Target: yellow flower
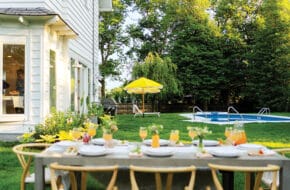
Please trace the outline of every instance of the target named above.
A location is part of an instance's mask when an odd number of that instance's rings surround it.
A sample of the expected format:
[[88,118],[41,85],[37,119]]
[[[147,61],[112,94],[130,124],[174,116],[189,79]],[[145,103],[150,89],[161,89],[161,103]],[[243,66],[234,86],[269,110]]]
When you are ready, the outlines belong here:
[[64,131],[63,130],[59,132],[58,135],[58,139],[61,140],[73,140],[73,138],[70,132]]
[[43,141],[48,143],[52,143],[55,142],[56,138],[56,135],[40,135],[41,139],[36,140],[39,141]]

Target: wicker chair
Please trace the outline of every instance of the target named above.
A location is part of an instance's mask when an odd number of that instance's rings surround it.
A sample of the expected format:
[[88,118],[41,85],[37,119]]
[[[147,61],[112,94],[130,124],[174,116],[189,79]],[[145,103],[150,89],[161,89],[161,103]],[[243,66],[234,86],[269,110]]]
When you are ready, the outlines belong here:
[[[272,177],[273,173],[271,172],[265,172],[262,177],[262,181],[266,186],[267,184],[267,186],[270,190],[272,185],[273,180],[272,182]],[[276,152],[284,156],[287,156],[285,155],[290,153],[290,148],[281,148],[279,149],[272,149]],[[276,183],[278,187],[279,185],[279,174],[278,172],[277,181]]]
[[[26,184],[33,183],[35,183],[35,175],[34,173],[30,173],[30,167],[34,157],[36,155],[41,151],[50,146],[50,144],[40,143],[29,143],[25,144],[20,144],[13,147],[13,152],[16,153],[16,154],[23,169],[23,171],[21,177],[20,188],[21,190],[25,190],[26,186]],[[50,183],[50,176],[49,171],[46,167],[45,172],[45,183],[48,184]]]
[[241,172],[245,173],[245,190],[247,190],[251,189],[250,185],[251,178],[251,174],[254,173],[256,174],[255,179],[254,190],[261,190],[263,189],[261,185],[261,179],[264,172],[273,172],[272,181],[273,179],[271,190],[277,190],[277,183],[276,185],[277,177],[278,173],[280,169],[280,167],[276,165],[269,165],[261,167],[261,166],[254,167],[238,166],[222,165],[212,164],[210,163],[208,164],[211,169],[212,174],[214,183],[217,190],[223,190],[223,188],[219,180],[217,173],[217,171],[224,171]]
[[149,167],[137,166],[131,165],[130,168],[130,178],[132,190],[139,190],[139,189],[135,176],[135,172],[148,173],[155,173],[156,190],[161,190],[162,186],[161,173],[167,173],[166,190],[171,190],[172,183],[173,179],[173,174],[176,173],[191,173],[191,176],[188,185],[183,189],[188,190],[193,190],[195,182],[196,167],[195,166],[181,167],[172,167],[168,168],[158,167]]
[[115,185],[117,177],[118,169],[118,165],[110,166],[79,166],[65,165],[61,165],[57,163],[52,163],[51,165],[50,163],[51,181],[51,189],[54,190],[59,190],[58,183],[56,175],[56,170],[60,170],[69,172],[70,181],[72,190],[76,190],[78,189],[77,184],[77,179],[75,173],[76,172],[80,172],[81,174],[81,190],[86,190],[87,173],[92,172],[112,172],[112,176],[108,185],[106,189],[109,190],[115,190],[119,189]]

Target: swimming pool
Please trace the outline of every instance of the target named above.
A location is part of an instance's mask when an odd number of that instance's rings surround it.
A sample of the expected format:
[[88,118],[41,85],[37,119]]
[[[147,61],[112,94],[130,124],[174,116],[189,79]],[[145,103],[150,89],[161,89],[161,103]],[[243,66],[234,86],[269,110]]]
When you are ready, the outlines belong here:
[[191,119],[186,121],[199,122],[209,123],[218,124],[232,124],[237,121],[244,123],[250,123],[257,122],[255,123],[270,122],[290,122],[290,117],[279,116],[271,115],[251,114],[241,114],[222,112],[198,112],[194,114],[192,113],[185,114],[181,114],[181,116]]

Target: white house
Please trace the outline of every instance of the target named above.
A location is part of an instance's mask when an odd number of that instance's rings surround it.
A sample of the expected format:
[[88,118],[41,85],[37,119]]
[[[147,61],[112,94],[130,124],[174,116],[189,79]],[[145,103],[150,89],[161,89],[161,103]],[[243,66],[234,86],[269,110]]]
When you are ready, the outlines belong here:
[[0,0],[0,78],[3,82],[0,85],[1,92],[0,95],[0,131],[3,126],[20,127],[27,128],[43,121],[53,106],[62,111],[70,109],[77,111],[81,109],[81,99],[89,96],[91,100],[98,101],[99,92],[97,54],[98,50],[98,20],[100,11],[108,11],[112,10],[112,4],[111,0],[6,0]]

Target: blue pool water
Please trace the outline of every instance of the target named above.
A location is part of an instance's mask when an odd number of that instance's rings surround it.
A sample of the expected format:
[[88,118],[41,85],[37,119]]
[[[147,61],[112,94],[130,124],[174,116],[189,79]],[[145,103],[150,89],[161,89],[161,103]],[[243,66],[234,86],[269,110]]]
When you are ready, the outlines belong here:
[[228,114],[227,112],[198,112],[195,114],[180,114],[183,116],[191,119],[192,121],[209,123],[224,124],[232,123],[236,121],[243,122],[243,123],[260,122],[290,122],[290,117],[278,116],[270,115],[250,114],[236,114],[232,113]]

